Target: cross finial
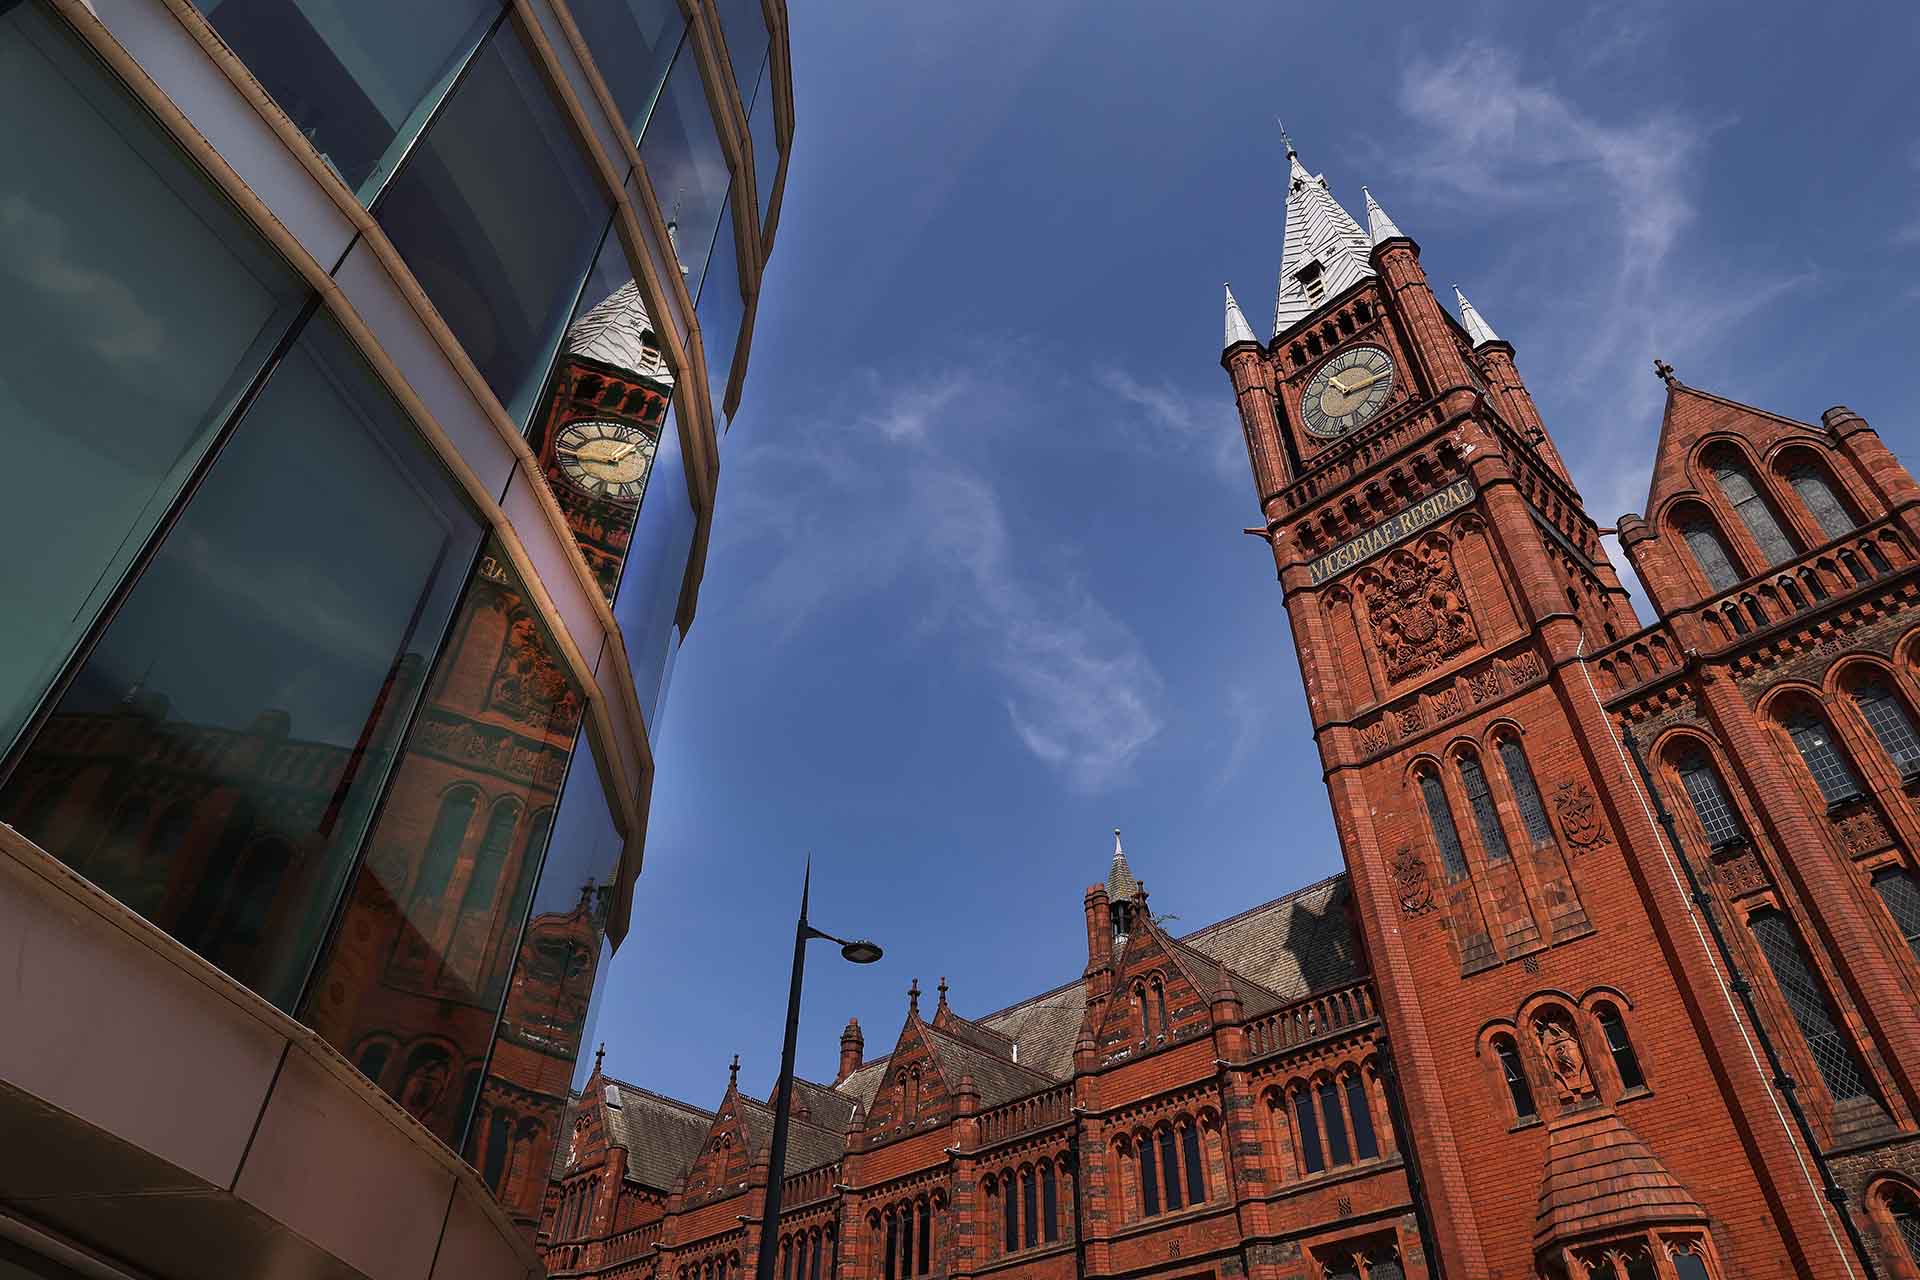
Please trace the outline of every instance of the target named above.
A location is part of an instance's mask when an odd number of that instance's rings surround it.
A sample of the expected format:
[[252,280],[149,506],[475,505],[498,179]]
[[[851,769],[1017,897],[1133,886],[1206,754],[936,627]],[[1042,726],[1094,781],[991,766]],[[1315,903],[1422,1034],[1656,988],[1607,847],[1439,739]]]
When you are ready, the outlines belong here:
[[947,1007],[947,995],[949,988],[947,980],[943,974],[938,984],[938,1007],[943,1009]]
[[600,1074],[605,1050],[604,1041],[596,1049],[594,1064],[594,1074]]
[[730,1066],[730,1088],[737,1086],[737,1077],[740,1064],[740,1056],[736,1053],[732,1055]]
[[1655,374],[1671,387],[1677,381],[1672,365],[1656,357],[1653,362]]
[[918,1001],[921,994],[916,977],[911,980],[909,993],[910,1005],[910,1013],[918,1015]]

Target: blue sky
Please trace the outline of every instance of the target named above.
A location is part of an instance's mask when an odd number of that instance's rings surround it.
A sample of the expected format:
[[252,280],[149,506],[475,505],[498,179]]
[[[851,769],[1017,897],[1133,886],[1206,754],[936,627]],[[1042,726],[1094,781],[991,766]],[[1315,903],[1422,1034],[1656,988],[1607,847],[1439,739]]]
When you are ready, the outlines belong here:
[[1260,518],[1219,353],[1223,279],[1265,337],[1281,245],[1284,164],[1273,117],[1353,212],[1364,181],[1411,236],[1443,298],[1457,281],[1505,338],[1600,523],[1642,506],[1663,393],[1649,362],[1659,354],[1689,383],[1803,419],[1848,402],[1908,459],[1920,458],[1913,356],[1920,314],[1920,134],[1909,83],[1919,21],[1906,6],[1698,4],[1362,6],[839,2],[791,6],[797,129],[778,244],[765,284],[744,407],[726,444],[716,526],[697,622],[679,659],[661,738],[647,861],[597,1025],[615,1075],[712,1107],[738,1051],[744,1085],[764,1097],[775,1073],[803,851],[815,852],[815,923],[882,942],[886,959],[861,969],[814,945],[798,1055],[802,1074],[831,1080],[843,1023],[858,1014],[874,1056],[899,1033],[909,980],[950,980],[957,1009],[977,1016],[1078,976],[1086,959],[1080,895],[1105,872],[1115,825],[1169,927],[1187,931],[1334,872],[1339,861],[1270,552],[1240,530]]

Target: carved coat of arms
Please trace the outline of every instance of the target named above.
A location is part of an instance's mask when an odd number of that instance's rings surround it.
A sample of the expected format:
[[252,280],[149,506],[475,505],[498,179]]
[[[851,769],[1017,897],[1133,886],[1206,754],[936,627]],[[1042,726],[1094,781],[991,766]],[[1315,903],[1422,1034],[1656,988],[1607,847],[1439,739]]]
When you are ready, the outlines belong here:
[[1373,635],[1379,647],[1388,678],[1395,681],[1437,667],[1448,657],[1470,646],[1477,638],[1454,565],[1445,547],[1431,540],[1420,547],[1401,549],[1390,555],[1380,571],[1369,575],[1362,584]]
[[1433,908],[1433,892],[1424,861],[1415,854],[1410,846],[1403,846],[1391,861],[1390,868],[1398,890],[1398,900],[1403,913],[1409,916],[1421,915]]
[[1561,828],[1568,841],[1579,850],[1584,851],[1609,845],[1612,837],[1599,813],[1596,796],[1585,782],[1569,781],[1558,783],[1554,801]]

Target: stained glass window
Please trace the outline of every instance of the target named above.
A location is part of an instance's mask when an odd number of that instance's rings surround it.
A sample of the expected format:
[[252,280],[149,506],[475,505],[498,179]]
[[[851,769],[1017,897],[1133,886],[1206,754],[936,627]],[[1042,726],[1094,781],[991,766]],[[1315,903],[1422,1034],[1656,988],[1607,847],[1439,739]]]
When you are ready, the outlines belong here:
[[1443,786],[1438,776],[1430,773],[1420,776],[1419,783],[1430,819],[1446,877],[1450,881],[1465,878],[1467,870],[1463,852]]
[[1839,538],[1852,531],[1857,526],[1837,495],[1823,470],[1816,463],[1804,462],[1790,469],[1788,476],[1791,485],[1828,538]]
[[1860,793],[1860,786],[1851,768],[1834,743],[1830,727],[1817,715],[1808,710],[1787,722],[1787,728],[1795,746],[1825,799],[1831,804],[1852,798]]
[[1737,584],[1743,576],[1736,566],[1728,549],[1717,531],[1706,517],[1697,514],[1680,522],[1680,530],[1709,584],[1711,590],[1716,593],[1729,589]]
[[1482,767],[1477,759],[1467,755],[1459,760],[1459,769],[1481,840],[1489,859],[1495,861],[1506,860],[1510,855],[1510,850],[1500,823],[1494,801]]
[[1536,845],[1544,845],[1553,841],[1553,831],[1523,748],[1517,739],[1509,737],[1500,741],[1498,750],[1530,837]]
[[1920,735],[1903,701],[1885,685],[1876,680],[1860,685],[1854,692],[1853,697],[1864,718],[1897,770],[1906,775],[1920,768]]
[[1723,493],[1771,566],[1791,558],[1797,553],[1765,499],[1744,459],[1730,449],[1719,449],[1708,462]]
[[1866,1078],[1850,1044],[1832,1012],[1825,993],[1800,940],[1785,916],[1769,907],[1753,914],[1748,921],[1793,1017],[1807,1043],[1819,1073],[1835,1101],[1868,1095]]

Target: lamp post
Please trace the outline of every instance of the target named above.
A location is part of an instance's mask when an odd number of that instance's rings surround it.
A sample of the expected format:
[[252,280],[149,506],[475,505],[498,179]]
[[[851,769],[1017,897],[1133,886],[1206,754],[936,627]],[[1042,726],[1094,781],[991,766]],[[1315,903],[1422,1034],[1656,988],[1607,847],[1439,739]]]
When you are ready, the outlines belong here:
[[780,1071],[775,1094],[775,1117],[771,1142],[769,1179],[763,1211],[755,1280],[773,1280],[784,1167],[790,1112],[796,1042],[806,943],[817,938],[839,943],[844,958],[855,964],[869,964],[881,959],[882,949],[870,940],[845,940],[812,928],[808,919],[810,887],[810,856],[803,881],[803,894],[797,925]]

